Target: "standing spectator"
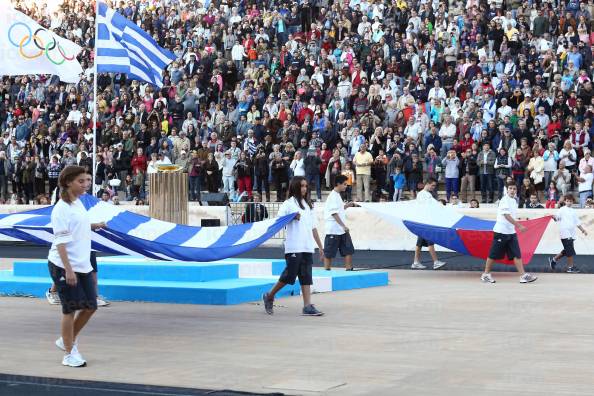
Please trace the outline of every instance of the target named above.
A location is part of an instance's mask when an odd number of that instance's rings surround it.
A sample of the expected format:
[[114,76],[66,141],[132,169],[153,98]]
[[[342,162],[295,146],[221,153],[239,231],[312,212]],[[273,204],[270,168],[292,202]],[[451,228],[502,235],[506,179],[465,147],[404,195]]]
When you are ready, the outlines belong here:
[[469,202],[475,199],[476,176],[478,171],[477,158],[477,153],[472,149],[468,149],[462,153],[462,157],[460,169],[461,181],[461,186],[460,191],[462,198],[462,202],[465,203]]
[[442,164],[445,168],[446,195],[446,200],[449,202],[452,191],[457,197],[459,188],[459,164],[460,162],[454,150],[448,150],[446,157],[442,160]]
[[592,168],[590,165],[586,165],[583,171],[578,175],[574,172],[574,176],[578,182],[578,189],[580,202],[580,207],[584,208],[587,199],[593,196],[592,190],[593,180]]
[[529,162],[528,166],[526,169],[529,174],[531,180],[535,187],[539,201],[541,201],[543,197],[544,187],[544,160],[540,153],[539,149],[535,146],[533,150],[533,155]]
[[230,151],[225,151],[222,163],[222,172],[223,188],[223,192],[228,194],[230,200],[234,199],[235,195],[235,173],[234,168],[237,161],[232,155]]
[[235,165],[235,172],[236,170],[238,188],[240,196],[246,192],[250,201],[252,200],[252,175],[253,165],[251,159],[247,157],[246,153],[242,151],[239,155],[239,159]]
[[494,152],[492,151],[489,143],[483,143],[483,150],[477,155],[477,164],[479,168],[479,174],[481,190],[482,203],[492,203],[494,196],[493,182],[494,172],[494,166],[496,157]]
[[363,201],[363,189],[365,192],[365,202],[370,202],[371,198],[370,188],[371,166],[374,162],[371,154],[367,150],[367,145],[363,143],[354,157],[353,162],[356,168],[355,169],[357,189],[357,201]]
[[200,201],[201,193],[201,181],[203,164],[196,150],[191,151],[191,158],[190,158],[188,175],[189,179],[189,199],[192,201]]
[[310,148],[307,153],[307,155],[303,163],[305,174],[306,179],[310,185],[313,183],[316,189],[317,197],[318,201],[321,201],[321,190],[320,171],[320,167],[322,163],[321,159],[317,156],[316,149]]
[[8,181],[10,177],[10,162],[6,156],[5,151],[0,151],[0,199],[6,201],[8,198]]
[[495,177],[497,181],[498,187],[498,200],[501,200],[503,196],[503,190],[508,178],[511,174],[512,162],[508,154],[506,148],[500,148],[494,164]]

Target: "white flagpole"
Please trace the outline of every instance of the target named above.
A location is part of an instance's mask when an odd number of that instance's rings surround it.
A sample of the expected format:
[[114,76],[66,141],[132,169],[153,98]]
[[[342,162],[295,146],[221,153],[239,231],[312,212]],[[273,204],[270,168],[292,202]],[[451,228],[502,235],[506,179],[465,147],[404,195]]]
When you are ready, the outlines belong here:
[[93,166],[92,173],[92,188],[91,190],[94,196],[96,195],[95,186],[96,179],[97,161],[97,126],[98,102],[97,93],[98,89],[97,84],[97,49],[98,17],[99,5],[98,7],[99,0],[95,0],[95,17],[94,26],[95,30],[94,49],[94,62],[93,93],[94,97],[93,122],[93,147],[92,162]]

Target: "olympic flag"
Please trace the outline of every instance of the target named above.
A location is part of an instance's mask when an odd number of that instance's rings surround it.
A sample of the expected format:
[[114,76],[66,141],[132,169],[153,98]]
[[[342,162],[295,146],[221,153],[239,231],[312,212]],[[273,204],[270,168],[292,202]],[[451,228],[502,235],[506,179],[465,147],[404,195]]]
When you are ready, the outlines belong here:
[[48,74],[59,76],[60,80],[67,83],[78,83],[83,72],[82,68],[76,57],[81,52],[81,47],[70,41],[60,37],[51,31],[46,29],[24,14],[14,9],[6,1],[0,1],[0,76],[13,75]]

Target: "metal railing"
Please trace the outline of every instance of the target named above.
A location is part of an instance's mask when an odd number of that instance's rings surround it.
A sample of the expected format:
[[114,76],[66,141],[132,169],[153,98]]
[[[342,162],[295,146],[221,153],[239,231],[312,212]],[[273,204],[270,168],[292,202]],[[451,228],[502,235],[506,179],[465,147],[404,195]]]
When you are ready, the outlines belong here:
[[[243,224],[244,222],[246,210],[249,205],[260,204],[267,208],[268,215],[268,219],[272,218],[277,217],[278,212],[280,207],[283,203],[275,202],[262,202],[258,203],[248,202],[230,202],[228,211],[229,209],[230,215],[227,217],[230,221],[229,225]],[[272,239],[285,239],[285,227],[272,237]]]

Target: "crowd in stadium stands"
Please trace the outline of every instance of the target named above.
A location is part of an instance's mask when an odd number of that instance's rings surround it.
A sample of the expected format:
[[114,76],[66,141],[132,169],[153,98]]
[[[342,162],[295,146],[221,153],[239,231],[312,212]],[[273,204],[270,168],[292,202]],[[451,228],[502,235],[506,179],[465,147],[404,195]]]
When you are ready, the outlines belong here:
[[[340,173],[348,176],[347,200],[374,201],[412,199],[428,177],[439,178],[444,200],[457,205],[495,202],[502,196],[507,179],[516,181],[521,205],[528,207],[554,207],[564,193],[574,193],[581,207],[592,207],[594,125],[592,57],[594,0],[466,0],[390,0],[208,1],[184,0],[132,0],[112,2],[111,6],[151,34],[160,45],[178,56],[165,73],[163,89],[116,74],[98,76],[97,182],[100,196],[120,193],[128,200],[143,200],[150,189],[145,180],[161,164],[176,163],[188,173],[190,200],[200,200],[200,193],[222,191],[251,200],[254,191],[267,201],[284,199],[288,180],[294,175],[306,176],[318,201]],[[79,59],[86,72],[78,85],[67,85],[50,76],[0,77],[0,195],[3,202],[46,203],[62,167],[73,163],[92,168],[92,146],[94,1],[65,0],[57,12],[50,12],[41,1],[27,4],[13,0],[12,4],[48,28],[84,47]]]

